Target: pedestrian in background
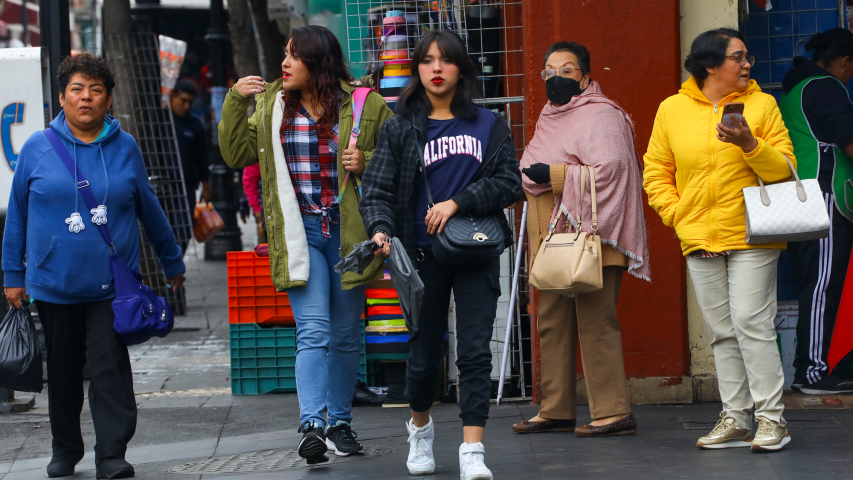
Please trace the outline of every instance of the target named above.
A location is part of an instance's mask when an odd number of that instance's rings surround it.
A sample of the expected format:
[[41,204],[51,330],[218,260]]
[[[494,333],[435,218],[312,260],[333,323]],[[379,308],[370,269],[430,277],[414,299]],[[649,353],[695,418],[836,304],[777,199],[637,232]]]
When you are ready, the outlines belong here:
[[[786,158],[796,166],[793,147],[773,96],[762,93],[756,82],[749,78],[753,60],[738,30],[718,29],[705,32],[694,39],[684,67],[692,74],[677,94],[663,101],[658,111],[645,160],[645,187],[651,206],[659,213],[665,225],[676,229],[703,316],[710,328],[723,411],[714,429],[696,442],[699,448],[751,447],[753,451],[778,450],[790,441],[781,401],[784,379],[774,324],[777,307],[777,261],[785,243],[754,245],[746,244],[743,188],[758,185],[759,175],[765,183],[781,182],[792,177]],[[731,102],[744,102],[743,121],[731,114],[732,128],[723,125],[724,106]],[[754,405],[758,428],[752,439],[750,413]]]
[[[435,387],[446,336],[451,290],[456,302],[457,366],[459,370],[461,416],[463,423],[463,441],[459,450],[461,480],[492,479],[492,474],[484,463],[483,431],[488,418],[491,387],[492,354],[490,348],[497,303],[500,292],[498,256],[483,266],[464,266],[442,263],[433,255],[430,237],[443,230],[447,220],[455,215],[498,213],[521,197],[521,179],[510,130],[502,117],[474,104],[478,84],[474,67],[460,38],[449,31],[433,31],[421,38],[412,54],[413,73],[411,85],[405,89],[398,103],[398,113],[383,127],[371,164],[364,177],[365,196],[360,206],[365,228],[380,248],[376,255],[389,255],[391,237],[396,237],[412,259],[424,284],[424,292],[417,333],[411,337],[406,377],[406,397],[410,404],[412,419],[406,424],[411,445],[406,467],[413,476],[434,473],[435,465],[432,447],[436,432],[430,411],[437,394]],[[504,216],[500,214],[507,242],[511,244],[511,233]],[[426,180],[437,204],[427,205]],[[420,151],[423,155],[426,172],[420,169]]]
[[[335,35],[323,26],[307,26],[292,30],[287,41],[281,79],[266,85],[261,77],[251,76],[240,79],[226,96],[219,131],[220,145],[224,159],[232,168],[244,168],[259,162],[273,281],[278,291],[286,290],[295,316],[297,332],[296,377],[300,409],[300,432],[304,433],[297,452],[311,464],[327,461],[327,444],[339,457],[364,452],[350,426],[355,379],[359,366],[360,323],[365,303],[365,284],[382,277],[382,262],[376,259],[361,276],[351,271],[341,276],[332,268],[360,242],[367,240],[358,209],[357,183],[371,159],[381,126],[393,115],[381,96],[372,91],[366,98],[355,149],[341,148],[349,143],[353,120],[352,96],[356,87]],[[252,117],[247,119],[247,109],[254,94],[258,105]],[[354,178],[343,188],[343,179],[348,172]]]
[[845,85],[853,78],[853,32],[840,28],[813,35],[806,45],[806,50],[814,53],[814,60],[795,56],[794,67],[783,79],[783,95],[779,106],[792,139],[797,160],[797,171],[801,179],[817,179],[821,187],[830,221],[830,236],[824,239],[789,243],[789,253],[791,262],[798,274],[799,317],[797,327],[794,388],[808,394],[829,394],[853,392],[853,353],[846,355],[834,368],[831,375],[827,361],[853,245],[853,205],[846,200],[853,192],[853,111]]
[[128,349],[114,330],[112,303],[116,295],[109,250],[100,235],[95,221],[106,222],[119,255],[132,268],[139,272],[139,219],[172,287],[177,291],[182,283],[185,267],[172,229],[150,184],[143,158],[134,138],[121,130],[120,121],[106,114],[112,103],[115,73],[103,58],[83,53],[63,60],[58,71],[59,99],[63,109],[50,125],[70,153],[97,199],[103,199],[104,211],[87,212],[75,178],[69,174],[43,132],[34,133],[22,147],[13,180],[4,233],[2,262],[5,278],[5,295],[10,304],[19,309],[30,294],[35,300],[47,344],[48,393],[53,456],[47,468],[48,477],[70,476],[85,453],[79,417],[83,406],[83,367],[87,362],[90,378],[88,397],[96,436],[95,459],[97,478],[126,478],[134,475],[134,469],[125,459],[126,448],[136,429],[137,413]]
[[[169,212],[172,217],[171,222],[174,227],[186,226],[186,232],[176,232],[176,236],[180,239],[180,245],[185,254],[189,240],[193,237],[192,228],[195,222],[194,217],[196,201],[196,192],[200,183],[202,187],[200,198],[206,202],[211,202],[213,198],[209,183],[209,155],[204,127],[201,122],[189,113],[195,97],[195,86],[189,79],[181,79],[176,82],[175,87],[169,95],[171,108],[186,191],[186,200],[177,199],[174,212]],[[192,223],[188,224],[183,216],[185,211],[189,213]]]
[[[623,274],[626,270],[636,277],[650,281],[646,227],[642,204],[642,174],[635,148],[633,124],[625,111],[601,92],[601,86],[590,77],[590,54],[584,45],[562,41],[553,44],[545,54],[542,73],[548,101],[538,119],[535,133],[521,160],[524,187],[530,207],[527,224],[532,252],[538,252],[540,240],[547,235],[550,223],[561,205],[573,215],[578,215],[579,182],[582,167],[592,167],[596,189],[598,224],[584,223],[580,230],[600,235],[602,245],[603,289],[571,296],[545,291],[539,293],[538,327],[542,362],[542,399],[539,414],[530,420],[517,423],[511,427],[518,433],[568,431],[584,437],[632,434],[636,431],[637,422],[632,412],[626,381],[620,328],[616,310]],[[576,362],[579,337],[592,422],[576,430]],[[585,206],[581,218],[591,218],[591,206]]]

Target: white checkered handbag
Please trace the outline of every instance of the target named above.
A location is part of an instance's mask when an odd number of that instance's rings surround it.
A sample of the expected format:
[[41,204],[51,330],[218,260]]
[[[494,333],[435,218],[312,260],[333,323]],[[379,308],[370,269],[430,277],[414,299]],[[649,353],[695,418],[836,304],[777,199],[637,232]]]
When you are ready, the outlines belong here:
[[787,163],[791,169],[794,181],[785,182],[766,186],[759,176],[759,186],[743,188],[745,206],[746,244],[762,244],[782,242],[801,241],[825,238],[829,235],[830,221],[820,186],[816,179],[800,180],[791,162],[786,158]]

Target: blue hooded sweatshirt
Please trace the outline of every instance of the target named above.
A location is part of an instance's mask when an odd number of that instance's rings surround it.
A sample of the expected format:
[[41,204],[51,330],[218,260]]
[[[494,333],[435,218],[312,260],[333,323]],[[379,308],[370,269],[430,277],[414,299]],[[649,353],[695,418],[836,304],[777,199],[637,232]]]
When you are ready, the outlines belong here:
[[[116,296],[108,248],[98,230],[73,178],[64,166],[43,132],[36,132],[26,141],[20,150],[9,201],[3,244],[2,261],[6,287],[26,287],[27,293],[35,299],[58,304],[69,304],[107,300]],[[105,135],[89,145],[73,137],[63,111],[51,122],[51,126],[61,139],[87,180],[97,201],[107,207],[107,226],[119,255],[135,271],[139,271],[139,234],[137,218],[142,222],[148,240],[159,258],[167,278],[179,275],[185,271],[181,250],[177,243],[172,229],[150,184],[142,155],[134,138],[121,130],[120,122],[112,116],[105,117],[110,129]],[[75,211],[81,215],[85,229],[72,234],[66,221]]]

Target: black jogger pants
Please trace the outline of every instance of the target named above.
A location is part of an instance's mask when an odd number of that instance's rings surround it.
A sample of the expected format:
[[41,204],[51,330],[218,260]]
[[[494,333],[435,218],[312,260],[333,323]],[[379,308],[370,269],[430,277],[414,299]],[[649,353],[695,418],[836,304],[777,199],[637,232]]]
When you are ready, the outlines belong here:
[[[833,333],[853,244],[853,224],[840,214],[835,204],[835,196],[824,192],[824,201],[830,216],[830,233],[827,238],[802,242],[788,242],[788,254],[798,277],[799,314],[796,334],[797,340],[794,364],[796,371],[795,383],[814,384],[829,374],[827,361]],[[835,368],[840,372],[852,369],[851,355],[847,355]]]
[[127,446],[136,431],[137,411],[133,387],[132,373],[127,346],[118,336],[113,326],[114,316],[111,299],[97,302],[73,304],[55,304],[37,300],[36,304],[45,332],[47,351],[49,413],[53,442],[53,455],[55,459],[78,460],[85,455],[80,423],[80,416],[84,402],[83,385],[83,368],[88,358],[90,379],[88,399],[96,435],[95,456],[96,465],[107,458],[124,458]]
[[436,387],[440,363],[444,350],[444,340],[448,330],[448,314],[452,290],[454,296],[456,309],[457,366],[459,373],[460,397],[459,401],[463,426],[474,426],[485,427],[488,418],[491,386],[492,355],[490,346],[500,289],[499,277],[500,265],[498,257],[485,266],[469,267],[444,264],[435,259],[431,252],[424,252],[424,258],[415,265],[425,287],[417,334],[410,339],[410,355],[407,362],[406,387],[406,397],[413,411],[422,412],[429,410],[438,395]]

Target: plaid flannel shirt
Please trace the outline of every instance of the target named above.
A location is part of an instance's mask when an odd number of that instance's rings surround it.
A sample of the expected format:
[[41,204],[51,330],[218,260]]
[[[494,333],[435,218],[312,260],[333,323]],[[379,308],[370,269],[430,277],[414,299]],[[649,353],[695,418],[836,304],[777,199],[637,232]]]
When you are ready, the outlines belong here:
[[333,126],[331,138],[319,138],[317,125],[301,104],[291,124],[283,123],[281,129],[281,140],[291,179],[302,213],[319,215],[323,215],[322,228],[323,235],[327,238],[331,237],[331,224],[339,224],[339,213],[337,199],[339,192],[337,162],[339,124]]

